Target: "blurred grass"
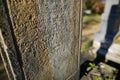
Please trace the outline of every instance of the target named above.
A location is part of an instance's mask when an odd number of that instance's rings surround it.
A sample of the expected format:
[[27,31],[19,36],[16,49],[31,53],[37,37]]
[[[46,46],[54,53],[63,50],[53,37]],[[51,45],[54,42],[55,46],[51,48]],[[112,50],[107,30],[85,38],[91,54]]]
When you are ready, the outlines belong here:
[[[90,32],[90,29],[88,29],[89,26],[89,28],[96,24],[100,23],[101,19],[101,15],[96,14],[92,14],[90,15],[84,15],[83,18],[83,30],[88,30],[86,31]],[[91,46],[92,48],[93,40],[90,39],[90,36],[83,36],[85,34],[82,34],[82,37],[82,38],[86,40],[82,40],[82,45],[81,52],[83,53],[87,51]],[[89,34],[89,33],[88,32],[88,34]]]
[[87,26],[91,25],[92,23],[92,25],[98,23],[100,23],[101,17],[101,15],[95,14],[90,14],[92,15],[87,15],[83,16],[83,29]]
[[93,40],[88,41],[82,48],[82,51],[81,52],[83,53],[87,51],[93,44]]

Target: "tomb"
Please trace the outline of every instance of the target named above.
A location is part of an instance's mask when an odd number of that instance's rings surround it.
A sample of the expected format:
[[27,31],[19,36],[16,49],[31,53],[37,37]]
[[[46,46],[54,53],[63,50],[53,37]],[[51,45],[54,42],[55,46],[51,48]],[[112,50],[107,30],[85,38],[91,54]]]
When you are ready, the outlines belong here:
[[82,11],[81,4],[81,0],[0,0],[0,49],[0,53],[6,69],[6,71],[10,80],[79,80],[79,76],[80,56],[80,43],[81,39],[80,35],[81,29],[81,18],[82,14],[81,9]]
[[120,1],[118,0],[106,0],[106,3],[104,13],[103,12],[102,17],[100,31],[95,34],[94,38],[94,42],[93,44],[94,50],[92,50],[96,53],[97,57],[98,55],[103,57],[104,59],[112,61],[120,64],[120,45],[119,43],[115,43],[116,38],[120,35],[119,32],[120,34],[119,30],[120,20]]

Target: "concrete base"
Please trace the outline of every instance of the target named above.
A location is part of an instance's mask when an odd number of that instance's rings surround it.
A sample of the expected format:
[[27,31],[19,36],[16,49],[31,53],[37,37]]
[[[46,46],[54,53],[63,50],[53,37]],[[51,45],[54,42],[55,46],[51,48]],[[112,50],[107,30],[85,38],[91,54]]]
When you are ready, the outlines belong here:
[[[106,60],[109,60],[114,62],[120,64],[120,45],[118,44],[113,43],[108,50],[108,52],[104,54],[107,54],[105,55],[104,55]],[[99,50],[100,46],[101,43],[97,41],[94,41],[93,46],[93,50],[92,50],[95,55],[97,56],[97,51]],[[102,53],[101,52],[101,54],[102,54]]]

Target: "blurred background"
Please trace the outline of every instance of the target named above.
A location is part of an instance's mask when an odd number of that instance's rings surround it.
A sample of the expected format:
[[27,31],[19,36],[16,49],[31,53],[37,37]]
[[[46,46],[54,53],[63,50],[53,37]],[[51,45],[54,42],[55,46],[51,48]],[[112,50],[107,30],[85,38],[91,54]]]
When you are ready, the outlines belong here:
[[105,0],[84,0],[83,3],[83,24],[82,28],[83,26],[82,31],[82,47],[81,52],[83,53],[87,51],[92,45],[94,36],[95,33],[99,31],[101,19],[101,16],[104,10],[105,4]]
[[[101,26],[100,23],[101,25],[101,16],[104,11],[106,0],[83,0],[83,18],[82,35],[82,40],[81,57],[81,67],[80,67],[81,69],[80,80],[120,80],[120,65],[114,64],[115,63],[111,63],[109,64],[117,65],[117,67],[113,67],[108,64],[104,63],[100,63],[99,65],[94,64],[94,62],[92,62],[95,58],[94,54],[92,50],[93,50],[93,42],[95,33],[98,32]],[[113,43],[119,43],[120,45],[120,37],[116,39]],[[86,70],[89,68],[93,68],[92,69],[90,72]],[[81,77],[82,75],[82,79]]]

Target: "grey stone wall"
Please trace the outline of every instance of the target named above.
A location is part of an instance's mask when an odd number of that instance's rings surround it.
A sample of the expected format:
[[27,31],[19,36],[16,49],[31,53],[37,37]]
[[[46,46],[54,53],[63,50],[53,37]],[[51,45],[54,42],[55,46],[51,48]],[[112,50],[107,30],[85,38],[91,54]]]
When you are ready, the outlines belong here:
[[[3,0],[4,9],[6,14],[4,18],[5,18],[5,24],[7,25],[2,24],[0,28],[1,32],[1,36],[0,34],[2,40],[0,40],[3,51],[2,51],[3,60],[8,60],[3,62],[9,64],[8,67],[6,65],[6,69],[8,69],[13,70],[8,72],[9,76],[12,80],[64,80],[78,80],[79,74],[80,47],[80,0]],[[3,55],[4,53],[7,55]],[[5,56],[6,58],[3,57]]]

